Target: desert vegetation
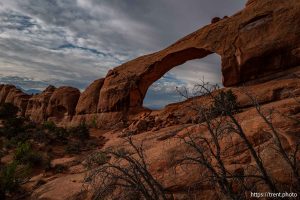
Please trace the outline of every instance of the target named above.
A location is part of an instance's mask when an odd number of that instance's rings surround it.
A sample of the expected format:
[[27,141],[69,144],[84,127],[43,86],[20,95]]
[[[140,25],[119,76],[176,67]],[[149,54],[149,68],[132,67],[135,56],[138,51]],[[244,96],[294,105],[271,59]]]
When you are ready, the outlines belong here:
[[[268,148],[274,149],[283,159],[289,167],[291,174],[289,185],[283,185],[277,182],[276,177],[273,176],[265,165],[260,153],[260,149],[256,145],[252,139],[248,137],[241,124],[243,123],[236,115],[239,111],[239,106],[236,100],[237,98],[231,90],[227,90],[219,92],[215,92],[216,86],[203,82],[196,86],[197,95],[208,96],[211,101],[205,105],[193,105],[193,109],[196,109],[202,119],[199,125],[204,126],[207,132],[190,135],[183,139],[185,144],[189,146],[189,150],[182,160],[186,165],[197,164],[204,168],[204,172],[203,181],[209,183],[215,189],[220,198],[239,199],[245,199],[250,198],[250,192],[262,192],[262,190],[267,190],[272,192],[287,191],[291,192],[299,191],[299,140],[296,141],[291,148],[284,148],[281,134],[276,129],[272,120],[273,116],[276,112],[276,109],[263,109],[254,96],[247,91],[242,91],[249,99],[256,112],[262,119],[269,129],[266,133],[271,137],[271,143]],[[249,153],[253,162],[242,167],[236,167],[233,171],[232,165],[228,165],[228,158],[232,158],[231,162],[235,162],[235,155],[242,151]],[[239,142],[238,146],[236,143],[237,139]],[[261,186],[265,185],[268,189]]]
[[130,199],[167,200],[172,196],[152,174],[149,168],[144,152],[143,144],[135,144],[131,137],[124,138],[126,144],[129,145],[129,149],[119,148],[121,149],[113,150],[109,149],[103,152],[97,153],[97,159],[92,159],[89,165],[97,164],[98,166],[88,174],[86,179],[92,183],[94,192],[93,199],[112,199],[116,196],[121,199]]
[[[90,137],[89,128],[84,124],[80,124],[79,126],[67,128],[57,127],[52,121],[47,121],[42,124],[36,124],[25,118],[17,116],[18,108],[17,108],[11,104],[3,104],[0,108],[0,117],[1,121],[0,132],[0,158],[6,157],[5,161],[0,163],[0,195],[1,199],[9,198],[15,198],[20,199],[25,198],[27,194],[22,190],[21,185],[25,183],[33,176],[43,171],[51,173],[59,173],[63,170],[58,166],[53,167],[50,163],[52,159],[58,158],[68,154],[70,155],[77,154],[96,148],[97,142],[92,140]],[[55,149],[63,149],[63,151],[56,152],[58,151]]]

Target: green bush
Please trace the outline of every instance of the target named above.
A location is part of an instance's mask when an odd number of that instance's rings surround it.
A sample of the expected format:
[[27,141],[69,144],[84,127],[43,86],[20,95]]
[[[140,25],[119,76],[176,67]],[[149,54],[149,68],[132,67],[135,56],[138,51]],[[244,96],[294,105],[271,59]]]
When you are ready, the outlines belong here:
[[80,144],[78,143],[70,143],[66,146],[65,151],[66,153],[71,154],[76,154],[80,153]]
[[10,193],[15,193],[20,190],[20,185],[28,176],[30,172],[30,168],[29,168],[26,166],[18,165],[18,163],[17,162],[13,162],[5,166],[3,166],[0,170],[0,199],[6,199],[7,194]]
[[22,118],[17,117],[19,118],[13,117],[15,118],[9,118],[5,120],[3,124],[3,128],[1,128],[1,131],[2,135],[9,139],[15,137],[21,133],[23,133],[25,130],[23,124],[24,126],[24,119]]
[[3,167],[0,172],[0,199],[5,199],[6,194],[7,192],[11,192],[18,188],[19,185],[17,179],[16,174],[17,164],[15,163],[13,163]]
[[98,127],[97,122],[97,118],[98,117],[94,116],[91,122],[90,126],[93,128],[97,128]]
[[19,165],[15,162],[13,162],[5,166],[3,166],[0,170],[0,199],[4,199],[6,198],[6,194],[9,193],[16,192],[16,190],[18,190],[22,181],[28,176],[29,172],[29,171],[28,167],[22,166],[17,166]]
[[70,134],[71,136],[79,139],[82,140],[88,139],[90,136],[89,129],[86,125],[85,123],[81,123],[80,125],[69,129]]
[[69,133],[66,129],[61,127],[57,127],[53,132],[54,136],[55,136],[55,140],[57,140],[61,142],[66,143],[70,134]]
[[1,106],[0,107],[0,119],[4,119],[11,118],[15,117],[18,111],[18,108],[12,104],[10,103],[5,103]]
[[56,124],[52,121],[46,121],[42,124],[43,126],[43,128],[48,130],[51,131],[55,131],[56,127],[57,128]]
[[30,144],[26,142],[24,143],[19,143],[19,144],[15,151],[14,157],[15,161],[16,161],[21,164],[27,164],[31,166],[31,167],[43,165],[43,159],[41,155],[41,154],[38,153],[33,151]]
[[28,135],[24,134],[20,135],[19,135],[15,137],[13,137],[9,139],[5,138],[7,139],[4,139],[4,141],[3,146],[7,149],[11,149],[15,148],[21,143],[22,143],[26,142],[29,137]]

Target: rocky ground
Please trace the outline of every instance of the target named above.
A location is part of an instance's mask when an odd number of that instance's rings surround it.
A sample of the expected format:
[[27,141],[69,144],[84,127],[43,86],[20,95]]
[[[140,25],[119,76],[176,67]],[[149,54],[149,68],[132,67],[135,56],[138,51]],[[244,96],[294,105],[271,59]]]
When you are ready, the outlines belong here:
[[[20,185],[21,190],[25,195],[20,198],[35,199],[88,199],[92,197],[93,184],[86,180],[88,173],[99,166],[91,163],[91,156],[106,149],[113,149],[130,148],[123,138],[131,136],[134,142],[138,144],[143,143],[144,153],[151,172],[164,187],[174,195],[175,199],[188,199],[185,192],[196,185],[203,177],[204,169],[200,166],[191,166],[187,168],[178,165],[178,159],[186,154],[188,150],[182,139],[190,135],[207,134],[207,129],[202,125],[206,123],[201,117],[201,113],[196,113],[194,107],[212,104],[208,96],[191,98],[184,102],[171,105],[160,111],[148,111],[133,117],[126,128],[100,129],[90,128],[90,137],[86,138],[74,135],[49,139],[53,128],[51,124],[44,127],[46,135],[41,138],[35,137],[25,139],[33,146],[34,150],[45,154],[49,161],[49,166],[45,167],[38,166],[33,168],[30,174]],[[299,141],[300,123],[300,105],[299,101],[300,91],[300,82],[298,78],[282,79],[252,86],[222,89],[213,93],[231,89],[237,97],[237,102],[240,110],[235,115],[255,149],[259,150],[259,154],[266,168],[278,184],[286,184],[291,181],[289,168],[278,153],[273,148],[272,132],[270,128],[258,114],[253,104],[247,96],[244,91],[256,97],[258,103],[262,106],[262,110],[266,113],[272,110],[272,123],[275,129],[280,133],[280,137],[285,149],[290,149]],[[231,149],[224,158],[225,167],[233,172],[244,170],[248,167],[256,164],[238,136],[230,136],[231,143],[224,142],[229,138],[222,139],[222,149],[226,149],[228,145],[239,147],[238,151]],[[203,184],[194,193],[197,199],[216,199],[215,192],[211,186]],[[2,136],[2,146],[3,155],[0,162],[4,165],[12,162],[16,151],[16,147],[3,146],[7,142]],[[12,194],[11,198],[18,198],[20,194]],[[37,131],[36,127],[28,133]],[[70,144],[74,145],[71,149]]]

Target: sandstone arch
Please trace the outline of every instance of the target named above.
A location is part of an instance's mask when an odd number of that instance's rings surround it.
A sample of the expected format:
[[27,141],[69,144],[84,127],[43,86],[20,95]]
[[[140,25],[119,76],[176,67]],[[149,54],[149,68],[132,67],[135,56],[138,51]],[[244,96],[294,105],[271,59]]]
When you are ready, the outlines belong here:
[[213,52],[219,54],[222,59],[223,86],[233,86],[253,80],[300,65],[300,19],[298,16],[300,12],[300,4],[299,0],[267,0],[249,2],[245,9],[228,18],[223,19],[215,23],[206,26],[176,42],[176,43],[161,51],[132,60],[110,71],[107,75],[100,93],[98,108],[98,112],[117,112],[126,110],[133,108],[141,107],[142,100],[148,87],[156,80],[173,67],[191,59],[201,58]]
[[213,84],[217,84],[221,85],[222,80],[221,65],[221,59],[220,55],[214,53],[206,56],[202,58],[198,58],[186,61],[186,62],[175,67],[166,72],[163,76],[150,85],[143,101],[143,108],[157,110],[163,109],[165,107],[171,104],[178,103],[186,99],[178,93],[178,89],[182,91],[183,87],[184,87],[192,92],[193,86],[194,84],[198,83],[202,80],[208,81]]
[[[186,62],[190,60],[202,58],[214,52],[201,48],[196,48],[192,47],[168,54],[160,60],[155,61],[145,68],[145,70],[140,73],[133,73],[124,77],[123,81],[117,85],[121,90],[115,88],[112,98],[106,103],[110,103],[115,104],[107,110],[111,111],[118,111],[124,108],[129,108],[142,107],[143,101],[144,98],[148,89],[153,83],[159,79],[167,72],[171,69]],[[111,78],[112,79],[117,78],[123,75],[118,72],[110,71],[105,80],[104,85],[107,83],[107,79]],[[103,93],[100,93],[100,100],[98,108],[100,108],[99,112],[108,111],[104,108],[103,110],[102,97]],[[124,95],[116,99],[118,101],[114,102],[113,101],[119,91],[119,95]],[[102,87],[101,92],[105,91],[106,87]]]

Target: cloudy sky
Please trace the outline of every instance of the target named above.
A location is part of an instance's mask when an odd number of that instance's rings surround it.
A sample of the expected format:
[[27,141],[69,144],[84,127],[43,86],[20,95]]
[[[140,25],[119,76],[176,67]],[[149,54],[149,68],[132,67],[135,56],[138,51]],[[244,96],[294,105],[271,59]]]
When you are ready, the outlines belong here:
[[[50,84],[57,86],[66,85],[84,89],[91,81],[105,76],[108,70],[138,56],[156,51],[166,47],[182,37],[209,23],[212,17],[218,16],[231,15],[244,7],[246,0],[151,0],[22,0],[0,0],[0,83],[13,83],[25,89],[36,89],[41,90]],[[220,82],[220,58],[215,54],[204,59],[191,61],[170,71],[161,79],[152,85],[147,94],[144,105],[151,107],[160,107],[170,102],[177,102],[179,98],[175,91],[176,86],[191,86],[201,78],[211,82]]]

